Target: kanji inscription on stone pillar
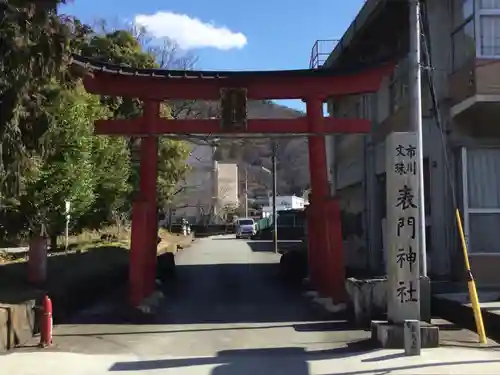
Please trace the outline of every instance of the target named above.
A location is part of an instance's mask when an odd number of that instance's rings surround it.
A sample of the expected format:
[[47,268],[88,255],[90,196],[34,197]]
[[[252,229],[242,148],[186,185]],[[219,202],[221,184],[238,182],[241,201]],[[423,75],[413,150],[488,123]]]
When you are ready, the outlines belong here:
[[388,284],[387,296],[388,304],[388,320],[393,323],[402,323],[406,320],[420,320],[419,246],[419,204],[419,194],[417,162],[418,153],[416,132],[396,132],[389,135],[386,139],[386,171],[387,193],[387,223],[386,221],[388,255],[387,260]]

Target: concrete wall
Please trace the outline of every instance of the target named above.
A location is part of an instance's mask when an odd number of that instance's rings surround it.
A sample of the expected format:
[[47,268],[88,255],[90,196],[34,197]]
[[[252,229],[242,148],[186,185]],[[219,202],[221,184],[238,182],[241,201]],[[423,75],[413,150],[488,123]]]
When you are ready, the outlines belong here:
[[[217,163],[217,170],[214,170],[213,151],[211,146],[199,145],[192,145],[192,149],[187,162],[190,166],[191,170],[188,174],[185,182],[182,183],[186,190],[174,203],[177,207],[175,217],[186,217],[191,219],[191,221],[196,221],[203,215],[209,214],[215,201],[213,198],[215,190],[217,193],[217,210],[221,210],[226,206],[233,206],[237,207],[239,203],[238,196],[238,168],[236,163]],[[216,183],[214,183],[214,174],[216,177]]]
[[198,218],[202,212],[208,213],[212,202],[213,190],[213,180],[212,147],[208,145],[203,145],[191,144],[191,151],[189,156],[187,162],[191,169],[186,178],[186,181],[182,183],[186,190],[181,194],[175,203],[177,207],[187,206],[176,210],[176,217],[181,217]]
[[238,172],[238,167],[236,163],[218,163],[218,177],[217,181],[218,189],[218,203],[220,207],[229,206],[237,207],[239,205]]

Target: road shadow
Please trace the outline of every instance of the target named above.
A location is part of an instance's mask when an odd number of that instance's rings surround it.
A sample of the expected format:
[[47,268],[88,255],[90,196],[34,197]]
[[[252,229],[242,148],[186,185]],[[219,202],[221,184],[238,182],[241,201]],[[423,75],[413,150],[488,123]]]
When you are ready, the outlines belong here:
[[70,324],[171,324],[180,325],[218,323],[285,323],[296,324],[303,322],[309,324],[293,327],[299,330],[305,331],[338,330],[352,329],[345,324],[323,323],[319,322],[342,321],[346,318],[341,314],[333,314],[326,311],[319,305],[312,304],[309,298],[305,297],[301,286],[287,284],[278,276],[279,265],[275,263],[265,264],[229,264],[207,265],[177,265],[177,277],[163,285],[162,290],[165,297],[155,313],[141,318],[124,313],[127,309],[125,300],[115,302],[113,308],[103,312],[85,314],[72,318]]
[[[253,252],[274,252],[273,240],[250,240],[252,241],[247,241],[247,245],[250,247]],[[304,248],[303,242],[296,240],[278,240],[278,251],[280,253],[292,250],[298,250]]]
[[[307,351],[299,347],[274,348],[266,349],[249,349],[220,351],[215,357],[148,360],[124,362],[116,362],[107,371],[112,372],[120,372],[177,369],[198,366],[213,366],[210,375],[246,375],[265,374],[310,375],[308,361],[320,361],[347,358],[354,358],[353,365],[353,371],[345,371],[345,368],[336,370],[332,363],[332,371],[326,375],[351,375],[388,374],[399,371],[416,371],[426,368],[435,368],[437,372],[446,366],[475,365],[500,363],[500,360],[478,360],[446,361],[434,363],[423,363],[412,365],[391,366],[389,361],[387,366],[382,368],[378,365],[372,369],[355,370],[357,363],[356,357],[374,351],[369,347],[355,342],[344,347],[325,350]],[[400,353],[371,358],[367,360],[359,358],[359,364],[372,362],[387,361],[401,357]]]
[[221,351],[214,357],[178,359],[152,360],[129,362],[117,362],[110,367],[108,371],[112,372],[156,370],[208,365],[215,366],[209,374],[214,375],[235,375],[276,374],[299,375],[309,375],[308,360],[325,360],[359,355],[371,350],[368,345],[355,342],[344,347],[326,350],[308,351],[300,347],[230,350]]

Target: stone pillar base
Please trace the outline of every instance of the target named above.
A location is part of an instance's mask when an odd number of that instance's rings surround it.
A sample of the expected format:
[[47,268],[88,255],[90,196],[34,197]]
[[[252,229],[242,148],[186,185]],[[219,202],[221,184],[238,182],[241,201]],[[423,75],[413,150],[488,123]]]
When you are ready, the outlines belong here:
[[[350,278],[345,281],[349,308],[356,326],[366,328],[370,327],[371,321],[375,319],[383,319],[387,317],[387,278],[362,279]],[[430,323],[431,321],[431,307],[430,303],[431,295],[431,285],[428,277],[421,277],[420,280],[420,314],[421,320]]]
[[[372,341],[382,348],[389,349],[404,349],[404,324],[394,324],[387,321],[371,321],[371,335]],[[434,348],[439,346],[439,327],[425,322],[420,322],[421,340],[421,348]]]

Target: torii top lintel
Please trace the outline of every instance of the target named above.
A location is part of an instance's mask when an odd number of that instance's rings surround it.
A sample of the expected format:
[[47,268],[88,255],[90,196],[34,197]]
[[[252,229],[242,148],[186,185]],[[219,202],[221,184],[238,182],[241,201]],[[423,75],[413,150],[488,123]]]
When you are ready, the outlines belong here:
[[361,69],[357,68],[347,70],[323,69],[290,70],[278,71],[187,71],[156,69],[137,69],[94,60],[75,55],[73,59],[73,65],[84,69],[87,73],[84,78],[84,84],[87,91],[93,94],[139,98],[145,100],[219,100],[221,88],[236,87],[247,89],[247,97],[251,100],[274,99],[300,99],[313,98],[325,100],[333,96],[358,94],[375,92],[379,89],[382,77],[391,71],[393,64],[384,63],[374,67]]

